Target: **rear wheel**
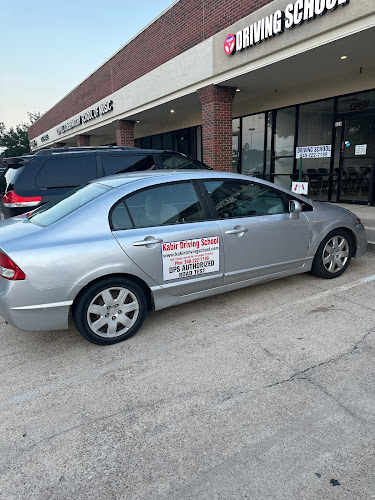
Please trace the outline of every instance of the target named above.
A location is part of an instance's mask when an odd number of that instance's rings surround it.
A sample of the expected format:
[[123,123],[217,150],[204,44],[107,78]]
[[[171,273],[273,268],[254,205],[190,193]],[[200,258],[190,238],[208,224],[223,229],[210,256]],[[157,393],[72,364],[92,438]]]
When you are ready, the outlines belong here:
[[352,256],[354,252],[354,247],[352,238],[345,230],[337,229],[328,234],[321,243],[315,255],[311,270],[313,274],[321,278],[330,279],[340,276],[348,267]]
[[145,295],[141,287],[133,281],[123,278],[107,278],[90,286],[77,300],[73,308],[73,319],[78,330],[84,338],[93,343],[101,345],[113,344],[127,339],[133,336],[141,326],[145,318],[147,310],[147,303]]

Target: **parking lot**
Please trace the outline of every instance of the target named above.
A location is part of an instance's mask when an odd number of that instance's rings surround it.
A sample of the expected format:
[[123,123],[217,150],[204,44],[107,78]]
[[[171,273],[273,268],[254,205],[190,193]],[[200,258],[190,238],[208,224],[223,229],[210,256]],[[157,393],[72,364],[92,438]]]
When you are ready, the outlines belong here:
[[139,332],[128,341],[110,347],[100,347],[86,342],[72,326],[68,331],[46,332],[22,332],[1,320],[0,466],[0,499],[119,499],[375,499],[375,391],[374,387],[375,365],[375,251],[370,249],[366,257],[352,262],[345,275],[333,280],[322,280],[309,274],[303,274],[153,313]]

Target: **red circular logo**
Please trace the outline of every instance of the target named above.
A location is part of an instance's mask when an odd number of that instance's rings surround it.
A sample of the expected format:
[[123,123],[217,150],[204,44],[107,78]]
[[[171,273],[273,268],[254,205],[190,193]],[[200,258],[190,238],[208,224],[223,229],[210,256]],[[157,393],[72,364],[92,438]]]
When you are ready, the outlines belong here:
[[227,55],[229,55],[233,53],[235,48],[235,37],[233,34],[229,34],[226,38],[224,44],[224,50]]

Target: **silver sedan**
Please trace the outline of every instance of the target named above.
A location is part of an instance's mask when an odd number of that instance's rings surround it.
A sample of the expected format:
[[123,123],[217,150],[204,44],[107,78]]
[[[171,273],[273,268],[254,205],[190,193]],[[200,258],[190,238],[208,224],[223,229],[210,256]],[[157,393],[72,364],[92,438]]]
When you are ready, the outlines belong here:
[[140,328],[148,312],[270,280],[309,271],[323,278],[336,278],[346,270],[352,257],[359,258],[365,254],[367,242],[364,227],[354,214],[344,209],[310,200],[267,182],[245,176],[214,171],[156,171],[113,176],[96,180],[72,191],[56,202],[50,202],[28,214],[0,222],[0,313],[9,323],[23,330],[67,329],[70,312],[79,331],[90,342],[105,345],[128,339]]

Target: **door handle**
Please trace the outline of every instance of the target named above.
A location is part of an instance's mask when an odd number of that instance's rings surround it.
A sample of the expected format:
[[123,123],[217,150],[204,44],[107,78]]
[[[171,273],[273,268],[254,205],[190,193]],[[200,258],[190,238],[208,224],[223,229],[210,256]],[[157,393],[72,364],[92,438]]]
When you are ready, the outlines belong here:
[[233,229],[225,231],[225,234],[235,234],[244,233],[248,231],[248,228],[238,227],[236,227]]
[[143,246],[153,245],[164,242],[163,241],[163,239],[147,239],[149,240],[145,240],[134,242],[131,244],[136,247]]

